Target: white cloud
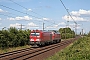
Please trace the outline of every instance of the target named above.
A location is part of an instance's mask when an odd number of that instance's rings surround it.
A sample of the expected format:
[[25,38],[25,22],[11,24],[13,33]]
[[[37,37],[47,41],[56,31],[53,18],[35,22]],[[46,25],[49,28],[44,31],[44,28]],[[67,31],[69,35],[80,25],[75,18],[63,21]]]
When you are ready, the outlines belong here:
[[24,17],[20,17],[10,18],[6,18],[9,20],[32,20],[32,18],[28,16],[22,16]]
[[[21,28],[21,24],[17,23],[13,24],[10,24],[10,27]],[[25,28],[23,25],[22,28]]]
[[64,22],[60,22],[62,23],[59,23],[55,25],[51,26],[47,26],[46,28],[56,28],[61,26],[65,26],[67,24]]
[[[32,28],[36,28],[40,27],[32,22],[31,22],[25,25],[22,24],[22,28],[27,29]],[[21,29],[19,28],[21,28],[21,24],[20,23],[16,23],[14,24],[10,24],[9,28],[10,27],[13,27]]]
[[0,20],[2,20],[1,17]]
[[[86,19],[83,18],[84,17],[72,16],[72,18],[69,16],[66,15],[64,17],[61,18],[68,21],[73,21],[73,19],[74,19],[75,21],[86,21]],[[72,19],[72,18],[74,18]]]
[[38,25],[37,25],[32,22],[31,22],[27,24],[27,26],[32,27],[38,27]]
[[52,20],[48,18],[47,18],[43,18],[43,20]]
[[66,23],[64,22],[62,22],[58,24],[62,25],[66,25]]
[[2,24],[1,22],[0,25]]
[[32,9],[28,9],[28,11],[32,11]]
[[25,28],[27,29],[31,29],[31,30],[35,29],[39,29],[39,26],[36,24],[32,22],[31,22],[27,24]]
[[85,10],[81,9],[78,11],[72,11],[71,14],[76,16],[80,16],[85,14],[86,15],[90,15],[90,10]]
[[[69,16],[66,15],[61,18],[65,20],[73,21],[74,18],[75,21],[89,21],[90,18],[89,15],[90,16],[90,10],[83,10],[83,9],[81,9],[79,11],[72,11],[72,12],[70,12],[71,15],[72,16],[72,18]],[[88,18],[87,17],[88,17]],[[72,18],[73,18],[73,19]]]
[[69,27],[70,28],[73,30],[75,30],[76,27],[78,31],[79,30],[81,29],[81,24],[77,24],[77,28],[76,25],[73,23],[74,24],[70,23],[69,23],[68,27],[65,22],[62,22],[55,25],[45,27],[48,29],[56,29]]
[[8,12],[9,11],[5,11],[1,9],[0,9],[0,13]]
[[40,21],[45,20],[53,20],[49,18],[40,18],[42,19],[37,18],[37,19],[34,20],[42,20]]
[[4,10],[0,9],[0,12],[4,12]]
[[73,29],[76,29],[74,28],[80,29],[81,27],[80,28],[81,24],[77,24],[77,25],[73,23],[74,24],[69,24],[69,27]]
[[62,23],[57,23],[59,24],[53,26],[57,27],[62,26],[62,25],[66,25],[66,23],[64,22],[60,22]]
[[76,11],[72,11],[71,14],[76,16],[80,16],[80,14]]

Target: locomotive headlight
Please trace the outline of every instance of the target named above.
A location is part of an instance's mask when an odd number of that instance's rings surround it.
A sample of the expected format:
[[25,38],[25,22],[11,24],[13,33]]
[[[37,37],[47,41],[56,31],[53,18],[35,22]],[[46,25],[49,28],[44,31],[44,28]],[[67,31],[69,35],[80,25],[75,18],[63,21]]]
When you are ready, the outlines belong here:
[[30,39],[30,41],[34,41],[34,39]]
[[36,41],[41,41],[41,39],[36,39]]
[[41,41],[41,39],[37,39],[33,40],[35,39],[30,39],[30,41]]

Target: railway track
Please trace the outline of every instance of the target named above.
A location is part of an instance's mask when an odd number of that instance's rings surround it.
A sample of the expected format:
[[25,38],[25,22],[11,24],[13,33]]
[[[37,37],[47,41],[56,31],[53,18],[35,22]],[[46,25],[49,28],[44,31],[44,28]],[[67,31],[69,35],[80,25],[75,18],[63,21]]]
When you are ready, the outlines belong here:
[[[8,53],[0,54],[0,60],[34,60],[34,59],[37,60],[37,59],[35,59],[35,57],[44,54],[44,53],[57,49],[57,48],[60,48],[60,47],[67,45],[73,42],[73,41],[75,41],[77,38],[71,40],[62,41],[61,43],[57,43],[57,44],[52,44],[53,45],[45,46],[45,47],[41,47],[41,48],[27,48],[27,49],[17,50],[18,51],[8,52]],[[39,58],[38,60],[40,60]],[[42,60],[42,59],[41,60]]]
[[30,50],[32,48],[25,48],[27,49],[23,49],[14,51],[1,54],[0,53],[0,58],[4,58],[3,57],[15,54],[19,53]]

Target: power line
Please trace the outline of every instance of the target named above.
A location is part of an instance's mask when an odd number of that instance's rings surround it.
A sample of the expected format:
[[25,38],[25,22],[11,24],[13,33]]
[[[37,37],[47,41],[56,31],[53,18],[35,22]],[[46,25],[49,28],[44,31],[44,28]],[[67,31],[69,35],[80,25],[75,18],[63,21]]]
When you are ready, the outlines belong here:
[[72,17],[68,10],[62,1],[63,0],[60,0],[65,9],[74,22],[76,24],[77,24],[73,18]]
[[[14,18],[14,17],[9,15],[3,14],[0,13],[0,15],[1,15]],[[36,21],[38,20],[34,20],[34,22]],[[40,22],[42,21],[38,21]],[[39,23],[39,24],[40,24],[41,23]]]
[[[12,0],[8,0],[19,6],[27,10],[29,9],[17,3]],[[42,17],[45,17],[33,11],[30,11]],[[42,19],[45,21],[47,20]]]
[[[22,12],[12,8],[5,6],[0,4],[0,6],[7,8],[20,13],[28,15],[34,17],[38,19],[42,19],[42,20],[46,21],[48,20],[45,20],[41,18],[34,16],[31,15],[27,13]],[[51,22],[52,21],[50,21],[50,22]],[[49,22],[49,21],[48,21],[48,22]]]
[[12,8],[5,6],[0,4],[0,6],[7,8],[20,13],[25,14],[31,16],[35,18],[41,19],[41,18],[30,15],[27,13],[22,12]]
[[63,0],[60,0],[65,9],[74,22],[76,24],[77,24],[73,18],[72,17],[68,10],[62,1]]
[[60,0],[65,9],[74,22],[76,24],[76,28],[75,29],[77,35],[77,23],[73,18],[66,7],[62,1],[63,0]]
[[19,15],[9,12],[7,12],[7,14],[11,14],[12,15],[17,16]]
[[22,31],[22,27],[26,25],[19,24],[21,25],[17,25],[21,27],[20,28]]
[[0,16],[1,15],[9,17],[13,17],[5,14],[1,14],[0,12]]
[[[34,17],[38,19],[42,19],[42,20],[52,23],[50,22],[54,23],[52,21],[48,21],[41,18],[30,15],[27,13],[22,12],[12,8],[5,6],[1,4],[0,5],[0,6],[4,7],[17,12],[28,15]],[[13,16],[6,15],[5,16],[11,17]],[[2,15],[4,15],[3,13]],[[20,6],[21,6],[21,5],[20,4]]]
[[[17,3],[12,0],[8,0],[19,6],[27,10],[29,9]],[[42,17],[45,17],[33,11],[30,11]]]

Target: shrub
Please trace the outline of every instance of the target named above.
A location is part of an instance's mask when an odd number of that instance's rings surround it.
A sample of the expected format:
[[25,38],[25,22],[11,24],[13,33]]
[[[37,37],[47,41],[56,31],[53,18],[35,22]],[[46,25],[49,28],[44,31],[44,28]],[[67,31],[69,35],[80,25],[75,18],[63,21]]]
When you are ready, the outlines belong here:
[[7,30],[4,30],[0,31],[0,48],[3,48],[1,49],[11,47],[23,46],[29,44],[29,40],[30,30],[19,30],[15,28],[12,27]]

